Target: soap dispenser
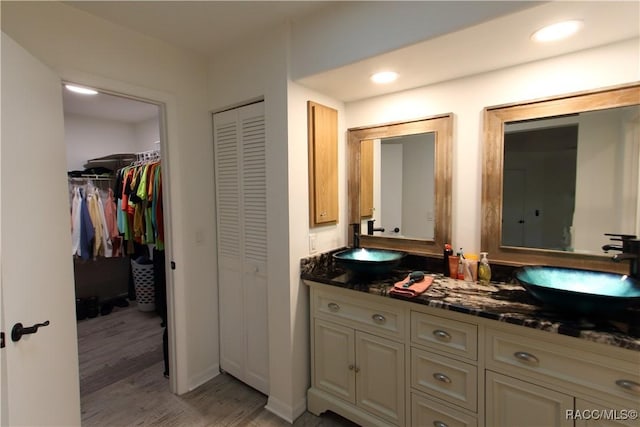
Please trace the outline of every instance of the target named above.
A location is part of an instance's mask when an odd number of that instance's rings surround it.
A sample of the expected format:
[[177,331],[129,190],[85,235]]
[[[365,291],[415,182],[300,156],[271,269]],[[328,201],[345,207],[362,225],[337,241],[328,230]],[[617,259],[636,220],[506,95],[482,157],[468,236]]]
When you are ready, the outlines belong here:
[[487,256],[488,256],[488,252],[481,252],[481,257],[478,268],[478,278],[480,282],[484,284],[488,284],[491,278],[491,270]]

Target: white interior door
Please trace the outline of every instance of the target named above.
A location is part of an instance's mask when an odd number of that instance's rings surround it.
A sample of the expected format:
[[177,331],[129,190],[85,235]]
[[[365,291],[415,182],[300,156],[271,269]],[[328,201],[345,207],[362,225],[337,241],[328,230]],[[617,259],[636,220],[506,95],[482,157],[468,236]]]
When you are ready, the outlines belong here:
[[[72,260],[70,256],[69,207],[65,172],[66,168],[61,88],[61,78],[3,33],[2,37],[1,114],[1,132],[2,150],[0,176],[2,200],[0,217],[2,222],[1,257],[2,327],[7,336],[6,347],[0,350],[2,371],[1,425],[60,425],[69,426],[80,425],[80,403]],[[11,337],[12,326],[20,322],[28,327],[47,321],[51,324],[14,342]]]

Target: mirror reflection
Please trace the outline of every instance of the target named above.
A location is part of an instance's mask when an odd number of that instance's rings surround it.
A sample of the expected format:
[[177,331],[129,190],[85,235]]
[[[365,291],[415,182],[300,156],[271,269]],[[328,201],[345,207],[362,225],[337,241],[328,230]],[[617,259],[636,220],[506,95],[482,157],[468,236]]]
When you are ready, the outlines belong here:
[[603,246],[611,242],[605,233],[638,235],[640,231],[640,202],[638,196],[640,185],[640,83],[632,84],[485,108],[484,123],[481,248],[490,253],[494,262],[515,265],[537,264],[616,272],[628,271],[627,263],[614,262],[613,254],[604,253]]
[[360,212],[362,217],[361,230],[369,235],[389,237],[434,240],[435,196],[435,132],[426,132],[412,135],[405,135],[362,141],[361,152]]
[[368,127],[348,129],[348,192],[349,244],[353,244],[353,236],[357,234],[359,244],[365,247],[393,249],[419,254],[441,254],[445,243],[451,240],[451,200],[452,114],[445,114],[411,121],[381,124]]
[[585,253],[601,254],[604,233],[638,234],[638,221],[639,137],[638,132],[639,106],[628,106],[597,111],[584,112],[558,117],[505,123],[504,132],[503,204],[502,209],[502,245]]

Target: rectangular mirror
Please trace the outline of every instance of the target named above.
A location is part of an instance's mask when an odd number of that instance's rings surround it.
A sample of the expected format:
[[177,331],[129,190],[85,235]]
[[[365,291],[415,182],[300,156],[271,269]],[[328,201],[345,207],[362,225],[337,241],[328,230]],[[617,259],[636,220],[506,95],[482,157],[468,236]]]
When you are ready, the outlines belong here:
[[614,264],[601,248],[608,240],[604,233],[637,235],[640,231],[640,207],[638,195],[640,176],[640,90],[638,84],[617,88],[564,96],[556,98],[485,109],[485,137],[483,171],[482,219],[482,247],[497,261],[516,264],[545,264],[623,272],[627,264]]
[[354,224],[360,224],[361,244],[365,246],[398,249],[416,253],[441,255],[444,244],[449,241],[451,234],[451,144],[452,114],[412,121],[388,124],[364,128],[349,129],[349,211],[350,227]]

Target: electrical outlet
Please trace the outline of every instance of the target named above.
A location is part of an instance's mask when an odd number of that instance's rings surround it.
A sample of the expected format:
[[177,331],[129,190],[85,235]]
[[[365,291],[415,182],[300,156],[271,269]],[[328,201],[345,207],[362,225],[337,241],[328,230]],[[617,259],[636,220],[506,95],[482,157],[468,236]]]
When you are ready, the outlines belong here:
[[309,252],[312,254],[316,252],[317,250],[317,238],[316,234],[309,234]]

